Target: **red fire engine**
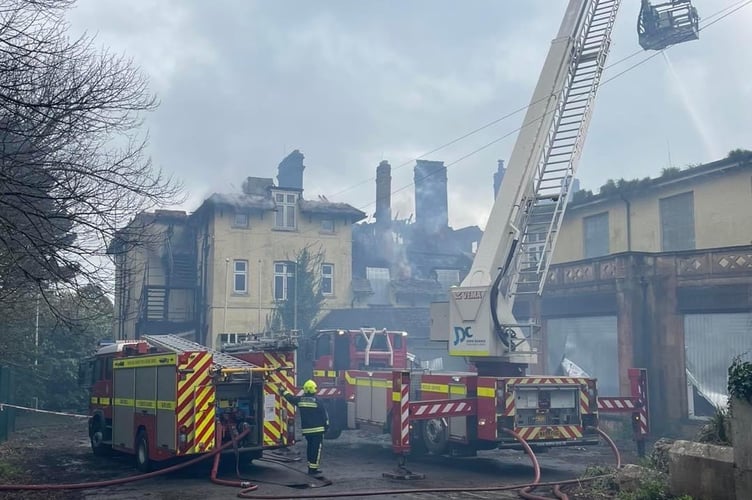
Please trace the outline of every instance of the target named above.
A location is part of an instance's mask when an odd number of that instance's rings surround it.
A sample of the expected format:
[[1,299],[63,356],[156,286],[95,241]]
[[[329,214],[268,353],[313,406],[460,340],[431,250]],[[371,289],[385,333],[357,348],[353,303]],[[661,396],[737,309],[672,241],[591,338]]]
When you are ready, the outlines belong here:
[[295,346],[291,343],[237,356],[221,353],[174,335],[146,336],[140,341],[125,341],[103,346],[87,364],[90,387],[90,407],[89,434],[94,454],[104,454],[113,450],[135,455],[138,468],[145,472],[155,462],[209,452],[246,430],[251,430],[239,443],[240,452],[248,459],[259,458],[264,450],[284,447],[294,443],[294,409],[279,394],[278,386],[291,389]]
[[599,412],[632,413],[635,441],[643,443],[647,435],[647,382],[645,370],[629,369],[632,394],[628,397],[597,397],[596,379],[584,377],[521,376],[509,377],[479,376],[477,372],[432,372],[409,366],[406,332],[362,328],[358,330],[322,330],[314,338],[314,377],[319,387],[318,395],[328,407],[331,424],[326,437],[334,440],[346,429],[369,429],[392,434],[396,453],[405,451],[401,438],[403,415],[401,389],[406,387],[407,411],[404,420],[408,423],[410,449],[438,454],[473,454],[477,451],[497,448],[520,449],[521,445],[513,436],[503,433],[502,429],[513,430],[535,449],[557,446],[591,445],[599,443],[596,431]]

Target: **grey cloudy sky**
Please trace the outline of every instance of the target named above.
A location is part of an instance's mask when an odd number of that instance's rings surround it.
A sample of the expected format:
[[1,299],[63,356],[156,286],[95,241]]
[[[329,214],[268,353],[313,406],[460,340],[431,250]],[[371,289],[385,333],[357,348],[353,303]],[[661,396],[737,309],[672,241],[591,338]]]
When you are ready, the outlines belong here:
[[[154,163],[184,180],[189,196],[184,208],[191,211],[211,192],[238,190],[244,176],[276,176],[276,166],[284,155],[297,148],[306,155],[305,190],[309,199],[321,194],[373,213],[375,167],[384,158],[393,166],[393,211],[407,217],[412,211],[413,158],[528,103],[550,43],[558,29],[567,0],[373,0],[369,1],[239,0],[81,0],[69,16],[74,30],[96,33],[98,42],[131,56],[150,78],[162,106],[147,117]],[[718,159],[736,147],[752,149],[752,56],[752,4],[709,27],[697,41],[677,46],[601,86],[578,174],[585,188],[596,189],[609,178],[651,176],[670,164],[681,166]],[[497,160],[509,158],[516,133],[493,146],[449,168],[449,212],[451,225],[484,224],[492,202],[492,176]],[[610,64],[638,50],[636,30],[639,0],[623,0],[614,32]],[[521,125],[521,113],[427,158],[449,163]],[[701,16],[706,18],[740,0],[694,0]],[[642,53],[605,71],[606,80],[652,53]]]

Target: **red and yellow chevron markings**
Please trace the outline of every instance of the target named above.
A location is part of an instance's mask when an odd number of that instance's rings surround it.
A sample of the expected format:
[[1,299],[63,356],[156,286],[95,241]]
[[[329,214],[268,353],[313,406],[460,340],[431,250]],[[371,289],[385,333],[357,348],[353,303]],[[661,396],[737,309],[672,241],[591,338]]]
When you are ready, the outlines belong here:
[[564,426],[539,426],[521,427],[514,430],[526,441],[537,440],[564,439],[576,439],[582,437],[582,427],[574,425],[568,425]]
[[[274,414],[272,419],[266,410],[263,427],[263,447],[269,447],[287,446],[288,444],[287,419],[294,414],[295,410],[294,406],[281,396],[282,388],[294,393],[294,378],[291,370],[280,370],[278,371],[267,372],[267,378],[264,385],[265,404],[270,399],[274,399]],[[285,353],[264,353],[264,368],[273,368],[288,367],[292,366],[292,361],[288,360]]]
[[209,451],[214,447],[215,435],[215,390],[212,384],[210,371],[212,364],[212,355],[207,352],[194,352],[187,355],[187,360],[179,365],[179,375],[177,395],[177,411],[178,429],[184,428],[188,430],[186,445],[177,452],[182,455]]

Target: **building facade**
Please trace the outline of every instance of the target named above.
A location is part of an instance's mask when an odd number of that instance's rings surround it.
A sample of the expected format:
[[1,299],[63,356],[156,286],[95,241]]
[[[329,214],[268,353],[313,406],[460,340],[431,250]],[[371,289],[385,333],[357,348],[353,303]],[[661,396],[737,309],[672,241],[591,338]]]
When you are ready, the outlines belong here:
[[752,189],[752,168],[749,163],[734,157],[721,160],[682,171],[669,170],[661,177],[624,184],[620,189],[614,184],[604,186],[613,188],[598,196],[584,197],[578,201],[576,194],[568,207],[554,254],[554,263],[567,262],[625,252],[666,252],[727,247],[742,244],[752,244],[752,218],[743,216],[745,208],[749,208]]
[[195,236],[185,211],[158,210],[153,213],[142,213],[135,217],[128,226],[118,231],[107,251],[113,258],[115,265],[114,323],[113,330],[117,339],[132,339],[148,333],[192,334],[198,328],[196,305],[197,278],[196,273]]
[[[192,285],[190,297],[193,330],[185,333],[208,347],[241,340],[244,336],[269,330],[271,314],[281,302],[297,300],[297,259],[304,248],[317,257],[315,273],[323,298],[322,310],[348,307],[352,300],[352,225],[365,217],[364,213],[347,204],[331,202],[325,199],[308,200],[303,197],[303,156],[297,149],[280,163],[276,185],[271,178],[250,177],[245,180],[241,193],[216,193],[207,198],[196,211],[182,220],[184,237],[178,242],[160,237],[154,239],[151,252],[156,256],[183,254],[190,256]],[[146,272],[155,285],[167,286],[169,257],[154,257],[149,267],[135,263],[135,255],[126,253],[116,263],[117,272],[122,275],[122,290],[133,288],[145,279]],[[149,328],[138,329],[128,323],[118,330],[120,338],[133,338],[146,333],[154,334],[175,332],[177,325],[149,324]],[[148,316],[149,300],[141,294],[128,299],[134,309]],[[165,228],[155,225],[153,231],[164,234]],[[161,272],[153,271],[161,265]]]
[[516,309],[519,318],[536,317],[541,325],[543,353],[536,373],[561,373],[567,360],[598,379],[601,395],[628,394],[627,367],[644,367],[649,370],[651,410],[655,427],[666,429],[678,421],[711,415],[716,407],[726,405],[726,371],[734,356],[752,351],[752,216],[752,154],[745,154],[680,171],[668,171],[662,177],[616,186],[608,183],[598,196],[574,196],[567,211],[542,298],[534,303],[521,301]]

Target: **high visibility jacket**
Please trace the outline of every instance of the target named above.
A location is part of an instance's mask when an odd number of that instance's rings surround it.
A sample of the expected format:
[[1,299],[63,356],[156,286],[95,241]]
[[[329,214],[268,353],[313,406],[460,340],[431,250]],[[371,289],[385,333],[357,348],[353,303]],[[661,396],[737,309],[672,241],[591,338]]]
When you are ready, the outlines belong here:
[[329,428],[329,420],[327,412],[325,408],[318,398],[314,395],[310,395],[296,396],[284,390],[283,396],[291,403],[297,406],[300,410],[302,433],[304,434],[323,433]]

